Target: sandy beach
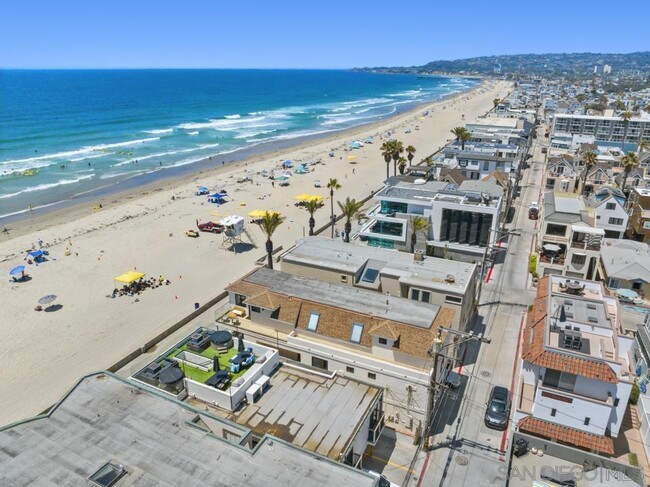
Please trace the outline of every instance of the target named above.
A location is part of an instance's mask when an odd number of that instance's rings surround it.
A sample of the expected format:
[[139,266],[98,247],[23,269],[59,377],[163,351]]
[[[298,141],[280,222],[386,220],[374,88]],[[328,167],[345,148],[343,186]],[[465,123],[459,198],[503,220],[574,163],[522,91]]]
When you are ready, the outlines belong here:
[[[103,207],[96,212],[87,204],[9,224],[9,234],[0,234],[0,259],[5,278],[0,300],[3,317],[0,321],[0,359],[4,365],[0,370],[0,425],[37,414],[56,402],[81,375],[106,368],[193,310],[195,303],[204,303],[221,292],[226,285],[252,269],[264,254],[264,237],[256,225],[248,225],[259,247],[236,255],[222,247],[223,236],[203,233],[197,238],[187,238],[185,231],[196,227],[194,221],[214,221],[231,214],[245,216],[254,209],[277,210],[287,218],[272,240],[276,246],[290,247],[296,239],[308,233],[308,213],[294,204],[297,193],[321,194],[326,205],[315,214],[317,228],[328,222],[330,204],[327,188],[314,189],[315,179],[325,184],[334,176],[342,186],[334,199],[364,198],[382,185],[387,167],[380,154],[381,136],[390,130],[396,138],[417,149],[414,163],[435,151],[453,137],[449,130],[491,110],[493,98],[506,96],[512,84],[487,80],[476,89],[376,124],[368,125],[327,138],[307,142],[290,149],[261,155],[175,181],[159,182],[139,189],[137,193],[118,194],[93,202]],[[153,277],[164,276],[171,284],[148,290],[136,297],[107,298],[114,288],[113,277],[133,269]],[[298,163],[320,160],[307,175],[293,175],[287,188],[257,174],[277,168],[286,158]],[[212,190],[227,189],[231,201],[219,207],[194,194],[199,184]],[[41,241],[49,253],[48,261],[35,266],[25,264],[25,253]],[[55,294],[60,308],[52,312],[33,311],[41,296]],[[9,282],[8,271],[22,264],[33,279],[22,283]],[[375,142],[355,151],[344,151],[351,141],[374,136]],[[249,176],[254,182],[236,183],[242,176]],[[214,317],[204,314],[207,325]],[[334,148],[335,157],[328,156]]]

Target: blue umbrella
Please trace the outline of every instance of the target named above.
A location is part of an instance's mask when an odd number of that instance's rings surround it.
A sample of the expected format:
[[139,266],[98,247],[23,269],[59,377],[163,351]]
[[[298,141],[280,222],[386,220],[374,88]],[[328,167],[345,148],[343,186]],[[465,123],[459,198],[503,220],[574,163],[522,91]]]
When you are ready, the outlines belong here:
[[41,250],[36,250],[28,253],[28,255],[34,258],[40,257],[46,254],[45,253],[45,252]]
[[198,190],[202,192],[204,191],[208,191],[208,188],[204,186],[200,186],[199,185]]
[[17,266],[10,270],[9,274],[12,275],[12,276],[20,274],[25,270],[25,266],[24,266],[20,265],[22,266]]

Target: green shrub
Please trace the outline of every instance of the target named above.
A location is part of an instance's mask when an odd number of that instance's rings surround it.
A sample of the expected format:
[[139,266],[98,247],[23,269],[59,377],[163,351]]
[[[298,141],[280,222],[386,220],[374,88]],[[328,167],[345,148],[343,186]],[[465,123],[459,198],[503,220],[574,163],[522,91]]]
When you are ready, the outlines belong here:
[[630,395],[630,403],[633,404],[637,404],[638,399],[640,395],[640,389],[637,383],[635,382],[632,387],[632,389]]
[[632,466],[638,466],[639,464],[637,455],[634,453],[630,453],[628,454],[629,464]]
[[537,266],[538,260],[537,254],[531,254],[529,260],[528,272],[531,274],[533,278],[538,278]]

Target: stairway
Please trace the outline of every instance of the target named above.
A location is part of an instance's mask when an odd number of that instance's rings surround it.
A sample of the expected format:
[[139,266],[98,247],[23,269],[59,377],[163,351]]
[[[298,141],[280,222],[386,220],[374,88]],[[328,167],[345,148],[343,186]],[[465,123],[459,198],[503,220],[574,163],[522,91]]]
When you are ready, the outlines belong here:
[[639,417],[637,408],[635,405],[629,404],[626,409],[622,424],[621,425],[623,430],[634,429],[640,429],[641,423]]
[[254,248],[257,248],[258,246],[256,240],[248,229],[245,226],[243,230],[245,234]]

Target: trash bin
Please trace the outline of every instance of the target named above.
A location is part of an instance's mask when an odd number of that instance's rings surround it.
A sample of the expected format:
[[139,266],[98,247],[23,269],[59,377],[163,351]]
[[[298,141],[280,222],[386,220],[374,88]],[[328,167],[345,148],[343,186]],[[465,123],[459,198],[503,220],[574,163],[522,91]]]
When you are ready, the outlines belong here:
[[194,303],[194,306],[195,310],[198,310],[200,306],[199,303]]

